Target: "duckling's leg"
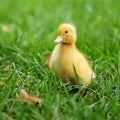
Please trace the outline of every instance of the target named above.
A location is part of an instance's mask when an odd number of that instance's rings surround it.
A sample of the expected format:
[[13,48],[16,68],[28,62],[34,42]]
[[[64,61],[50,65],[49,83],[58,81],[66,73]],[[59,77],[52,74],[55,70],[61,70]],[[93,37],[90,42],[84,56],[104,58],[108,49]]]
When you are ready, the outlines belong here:
[[[74,94],[78,92],[79,92],[79,87],[76,85],[72,85],[72,89],[68,92]],[[80,91],[80,95],[84,97],[86,95],[87,89],[88,88],[84,88]]]
[[87,88],[83,88],[80,93],[81,93],[81,96],[85,96],[87,91]]

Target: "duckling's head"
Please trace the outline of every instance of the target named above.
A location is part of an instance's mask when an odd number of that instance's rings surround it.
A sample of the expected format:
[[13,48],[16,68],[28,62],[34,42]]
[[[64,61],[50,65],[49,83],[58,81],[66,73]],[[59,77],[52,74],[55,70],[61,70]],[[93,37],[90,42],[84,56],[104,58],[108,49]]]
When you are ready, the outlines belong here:
[[76,30],[74,26],[70,24],[66,23],[62,24],[58,27],[58,36],[56,40],[53,42],[57,43],[68,44],[74,44],[76,40],[77,35],[76,34]]

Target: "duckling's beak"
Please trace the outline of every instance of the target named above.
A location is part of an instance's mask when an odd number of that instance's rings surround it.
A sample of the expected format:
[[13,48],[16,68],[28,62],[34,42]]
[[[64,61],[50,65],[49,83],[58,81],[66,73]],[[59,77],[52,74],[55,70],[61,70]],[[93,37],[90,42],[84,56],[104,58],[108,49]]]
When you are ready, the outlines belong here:
[[63,41],[62,37],[60,36],[59,35],[55,41],[54,39],[54,43],[61,43],[59,42]]

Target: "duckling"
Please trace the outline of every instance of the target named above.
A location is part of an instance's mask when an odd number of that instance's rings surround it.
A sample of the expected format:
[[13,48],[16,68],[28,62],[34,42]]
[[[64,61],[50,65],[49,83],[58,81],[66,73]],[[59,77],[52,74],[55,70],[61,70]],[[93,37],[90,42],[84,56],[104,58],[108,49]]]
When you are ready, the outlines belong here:
[[86,85],[90,84],[93,72],[93,71],[83,53],[82,53],[77,49],[75,44],[77,36],[75,27],[73,25],[66,23],[62,23],[58,28],[58,32],[57,30],[58,35],[57,39],[53,42],[57,44],[56,45],[53,51],[49,61],[49,65],[50,69],[56,73],[63,81],[64,82],[68,82],[72,84],[77,84],[76,75],[77,73],[77,77],[80,84],[86,84]]

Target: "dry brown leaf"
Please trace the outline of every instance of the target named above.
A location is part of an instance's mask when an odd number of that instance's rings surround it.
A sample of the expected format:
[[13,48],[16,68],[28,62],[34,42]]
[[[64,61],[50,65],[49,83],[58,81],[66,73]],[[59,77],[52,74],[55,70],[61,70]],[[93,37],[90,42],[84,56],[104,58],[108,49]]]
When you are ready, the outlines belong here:
[[27,100],[35,103],[38,102],[39,102],[39,98],[36,96],[30,96],[25,99]]
[[20,92],[20,93],[17,97],[20,99],[27,99],[25,98],[29,97],[29,95],[26,91],[22,89]]
[[25,101],[29,101],[34,103],[38,103],[41,102],[41,98],[40,100],[37,96],[30,96],[26,91],[22,89],[19,94],[18,96],[17,94],[17,98],[21,99]]

